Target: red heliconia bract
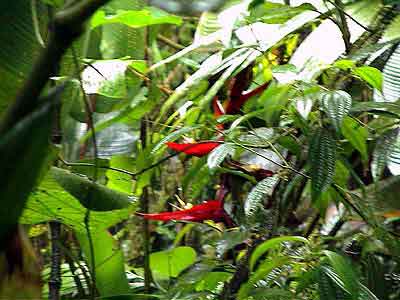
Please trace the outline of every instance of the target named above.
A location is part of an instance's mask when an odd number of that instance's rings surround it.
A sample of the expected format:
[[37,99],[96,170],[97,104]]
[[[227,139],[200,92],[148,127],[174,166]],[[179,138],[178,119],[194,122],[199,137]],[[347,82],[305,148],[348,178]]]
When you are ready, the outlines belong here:
[[173,220],[178,221],[182,221],[201,222],[207,220],[211,220],[215,222],[224,222],[228,226],[232,226],[233,222],[229,216],[226,212],[223,207],[223,201],[214,200],[210,200],[206,202],[201,204],[195,205],[191,208],[172,212],[166,212],[145,214],[143,213],[135,213],[138,215],[150,220],[164,221],[165,222]]
[[182,152],[186,154],[195,156],[200,157],[204,156],[208,154],[214,149],[220,145],[222,144],[218,142],[209,142],[187,143],[183,143],[167,142],[166,144],[169,148],[174,150],[178,152]]

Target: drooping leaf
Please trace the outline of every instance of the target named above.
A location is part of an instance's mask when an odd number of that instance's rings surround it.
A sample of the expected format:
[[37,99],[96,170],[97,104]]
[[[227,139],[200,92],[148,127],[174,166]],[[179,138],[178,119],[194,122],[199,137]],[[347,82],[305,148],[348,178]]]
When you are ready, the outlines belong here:
[[344,118],[349,112],[351,107],[352,101],[351,96],[347,93],[343,91],[329,91],[331,92],[322,93],[320,99],[322,108],[328,116],[332,124],[338,132],[340,130],[342,122]]
[[361,155],[363,161],[366,163],[368,162],[367,142],[368,134],[368,130],[359,123],[350,117],[346,117],[342,122],[341,131],[343,135],[350,143],[356,150],[358,150]]
[[395,144],[397,140],[399,129],[394,129],[390,130],[377,139],[376,145],[373,154],[371,165],[371,170],[374,180],[379,180],[385,167],[386,167],[389,160],[395,148]]
[[248,233],[243,231],[229,231],[224,233],[222,236],[218,241],[216,245],[216,253],[218,257],[222,258],[224,254],[228,251],[232,249],[239,244],[243,243],[248,237]]
[[91,28],[93,29],[99,26],[107,24],[120,23],[134,28],[138,28],[151,25],[160,24],[172,24],[179,25],[182,23],[182,19],[180,17],[166,13],[166,12],[156,8],[152,7],[146,7],[145,9],[139,10],[119,10],[116,14],[112,15],[106,15],[106,12],[102,10],[96,12],[91,19],[90,24]]
[[224,143],[213,150],[209,155],[207,161],[208,166],[211,170],[214,169],[220,165],[228,155],[233,155],[236,148],[234,144],[228,143]]
[[336,142],[330,132],[324,129],[318,129],[311,138],[309,152],[309,160],[311,167],[311,179],[312,197],[314,201],[318,199],[322,192],[326,191],[329,186],[332,182],[335,172],[336,150]]
[[[70,227],[76,231],[85,232],[84,220],[87,209],[75,198],[58,184],[51,174],[47,173],[36,189],[31,194],[27,202],[26,206],[20,219],[20,224],[37,224],[50,221],[58,221]],[[108,211],[92,211],[90,214],[90,227],[92,231],[108,229],[107,228],[128,218],[132,211],[136,209],[136,205],[131,205],[130,207],[123,209]]]
[[150,256],[150,267],[153,273],[153,275],[157,275],[163,278],[176,278],[180,273],[191,265],[195,262],[197,256],[195,251],[193,248],[184,246],[185,247],[178,247],[173,249],[151,253]]
[[81,202],[82,205],[89,209],[96,211],[105,211],[122,209],[128,207],[136,201],[136,198],[127,194],[115,191],[104,186],[93,182],[86,178],[59,168],[53,167],[50,171],[50,175],[69,193]]

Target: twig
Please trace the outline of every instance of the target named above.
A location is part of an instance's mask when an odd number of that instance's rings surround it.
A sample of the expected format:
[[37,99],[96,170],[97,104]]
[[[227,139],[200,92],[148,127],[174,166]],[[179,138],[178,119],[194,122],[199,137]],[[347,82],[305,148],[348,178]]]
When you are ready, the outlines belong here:
[[[328,2],[332,4],[333,5],[347,17],[350,19],[365,30],[369,32],[373,32],[373,31],[358,21],[353,17],[345,11],[343,7],[339,6],[334,2],[329,0],[325,0]],[[334,0],[336,1],[338,0]]]
[[[151,82],[151,79],[145,75],[132,68],[128,67],[127,70],[128,70],[140,78],[147,83]],[[159,84],[156,84],[157,87],[164,93],[169,96],[169,95],[173,94],[173,91],[169,89],[169,88]]]
[[33,27],[36,38],[39,44],[44,48],[45,46],[45,44],[41,35],[40,30],[40,26],[38,17],[37,12],[37,4],[36,0],[31,0],[31,10]]
[[158,34],[156,38],[169,46],[178,50],[181,50],[185,48],[186,47],[160,34]]

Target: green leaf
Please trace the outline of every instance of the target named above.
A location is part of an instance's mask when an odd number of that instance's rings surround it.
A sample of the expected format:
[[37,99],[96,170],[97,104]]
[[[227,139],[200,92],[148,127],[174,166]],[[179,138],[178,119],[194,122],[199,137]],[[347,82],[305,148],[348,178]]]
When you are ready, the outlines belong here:
[[255,265],[260,257],[266,253],[269,250],[276,247],[281,245],[281,243],[286,242],[299,242],[307,244],[309,244],[308,240],[306,238],[298,236],[281,236],[283,237],[278,237],[270,239],[264,242],[258,246],[257,247],[252,254],[250,260],[250,270],[253,270]]
[[[84,220],[87,209],[75,198],[60,186],[54,178],[48,172],[46,176],[41,182],[39,186],[32,192],[29,198],[20,220],[20,224],[36,224],[51,221],[58,221],[72,228],[76,231],[80,231],[85,232]],[[101,212],[102,211],[93,211],[90,215],[90,227],[92,231],[102,230],[114,225],[129,217],[132,211],[136,210],[136,205],[132,205],[125,209]]]
[[267,196],[271,196],[273,192],[273,189],[280,178],[274,176],[270,177],[264,179],[257,184],[251,191],[248,195],[246,201],[244,205],[244,209],[246,217],[250,218],[260,209],[264,208],[264,202]]
[[351,107],[352,101],[351,96],[347,93],[343,91],[332,91],[330,92],[326,92],[321,94],[321,98],[320,99],[322,108],[325,111],[336,130],[339,131],[341,125],[344,118],[349,112]]
[[[16,96],[18,91],[32,69],[34,58],[38,56],[42,48],[36,38],[33,23],[30,1],[20,0],[14,1],[0,1],[0,18],[1,22],[0,33],[0,39],[1,43],[0,52],[0,77],[2,81],[0,88],[0,117],[9,104]],[[38,9],[37,14],[39,17],[39,30],[46,28],[47,20],[43,17],[47,15],[47,8],[42,4],[37,6]]]
[[106,15],[106,12],[102,10],[97,11],[93,16],[90,21],[90,25],[92,29],[102,25],[109,24],[120,23],[128,26],[134,28],[138,28],[152,25],[161,24],[172,24],[179,25],[182,23],[182,19],[177,16],[169,14],[162,10],[152,7],[146,7],[145,9],[139,10],[118,10],[116,14],[110,15]]
[[173,131],[173,132],[161,139],[154,147],[151,152],[153,154],[154,154],[164,147],[166,142],[171,142],[176,140],[186,133],[192,132],[197,129],[203,127],[200,125],[196,125],[194,126],[184,127]]
[[225,159],[228,155],[233,155],[235,151],[236,147],[234,144],[228,143],[224,143],[212,150],[208,156],[207,163],[208,167],[212,170],[218,167]]
[[218,241],[216,245],[216,252],[218,257],[222,258],[225,253],[229,250],[233,249],[235,246],[240,244],[244,242],[249,236],[247,232],[241,231],[227,231],[226,233],[225,231]]
[[[127,294],[131,292],[125,270],[125,264],[123,254],[116,241],[109,232],[102,230],[91,231],[91,243],[86,233],[87,232],[76,232],[76,236],[83,252],[87,263],[92,271],[94,271],[96,280],[96,287],[101,296],[110,296]],[[94,255],[94,267],[92,264],[92,259],[91,244],[92,243]]]
[[266,23],[280,24],[285,22],[301,13],[309,10],[313,10],[315,8],[311,4],[307,3],[302,4],[298,6],[291,6],[283,4],[271,2],[266,0],[263,4],[255,6],[251,11],[250,16],[250,21],[253,22],[257,20],[260,20]]
[[241,285],[241,286],[238,293],[238,299],[241,300],[247,299],[248,296],[254,288],[254,285],[260,280],[264,279],[272,270],[289,262],[289,257],[278,257],[272,260],[267,260],[262,263],[254,274],[251,275],[247,283]]
[[366,163],[368,162],[368,151],[367,146],[368,130],[355,120],[347,116],[342,123],[341,130],[342,134],[350,143],[354,148],[360,152],[363,161]]
[[322,192],[326,191],[332,182],[335,172],[336,150],[336,142],[332,136],[330,132],[324,129],[318,129],[314,134],[311,139],[309,153],[309,160],[311,167],[311,181],[312,197],[315,202]]
[[0,194],[3,200],[2,208],[0,214],[2,225],[0,231],[0,239],[1,245],[5,245],[2,240],[7,236],[8,231],[15,227],[28,199],[29,194],[37,184],[39,178],[51,163],[50,148],[49,141],[52,129],[53,120],[55,105],[46,103],[43,107],[35,111],[20,121],[0,138],[0,163],[2,170],[0,177]]
[[361,66],[363,67],[358,67],[353,69],[352,72],[370,85],[374,88],[379,89],[377,90],[382,91],[383,77],[381,71],[373,67],[367,66]]
[[157,275],[165,278],[169,278],[171,277],[176,278],[184,270],[190,266],[195,262],[197,256],[195,251],[193,248],[184,246],[186,247],[179,247],[172,249],[158,252],[150,253],[150,267],[153,273]]
[[[334,281],[327,273],[328,268],[324,267],[322,267],[319,273],[318,280],[318,290],[320,298],[320,299],[329,300],[335,300],[344,299],[343,295],[344,291],[341,290],[342,286],[338,284],[338,281]],[[328,273],[331,275],[332,271],[331,273]]]
[[115,191],[104,186],[93,182],[86,178],[69,172],[59,168],[53,167],[50,171],[50,175],[69,193],[81,202],[82,205],[89,209],[96,211],[104,211],[115,210],[129,207],[132,204],[136,201],[136,198],[127,194]]
[[287,104],[293,93],[292,86],[290,85],[283,85],[271,84],[269,88],[267,88],[259,98],[258,102],[263,105],[264,109],[264,117],[268,125],[274,126],[278,125],[281,113],[285,109]]
[[337,61],[332,65],[343,70],[346,70],[351,69],[356,66],[356,64],[355,62],[351,60],[342,59]]
[[398,127],[397,129],[393,129],[386,132],[383,135],[377,139],[375,148],[373,154],[371,165],[371,170],[374,180],[379,180],[381,176],[384,169],[389,161],[395,147],[396,142],[398,137],[398,131],[399,133]]
[[334,252],[328,250],[324,250],[323,253],[328,259],[330,264],[341,281],[343,282],[345,290],[354,298],[352,299],[357,299],[359,291],[359,286],[358,277],[354,271],[353,266],[342,256]]
[[363,112],[370,112],[376,114],[382,114],[398,118],[400,118],[400,105],[395,103],[383,102],[358,102],[351,108],[350,112],[354,113]]
[[220,285],[228,280],[232,277],[232,274],[231,274],[227,272],[208,272],[210,273],[206,274],[202,280],[197,283],[196,287],[196,291],[213,291],[219,287]]
[[[133,187],[133,182],[132,177],[128,174],[123,173],[109,169],[106,172],[106,176],[108,180],[107,183],[107,187],[116,191],[121,192],[127,194],[131,194]],[[110,161],[110,167],[117,168],[125,170],[132,172],[136,172],[135,163],[135,159],[131,157],[127,156],[113,156]]]

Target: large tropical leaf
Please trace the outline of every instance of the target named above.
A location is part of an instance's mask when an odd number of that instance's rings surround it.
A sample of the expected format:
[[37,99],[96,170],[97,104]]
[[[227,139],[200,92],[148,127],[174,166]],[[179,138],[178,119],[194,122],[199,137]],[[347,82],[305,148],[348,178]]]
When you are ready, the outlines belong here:
[[342,122],[344,118],[349,112],[351,107],[352,101],[351,96],[347,93],[343,91],[332,91],[330,92],[322,93],[320,99],[322,108],[326,113],[330,119],[332,124],[338,132],[340,130]]

